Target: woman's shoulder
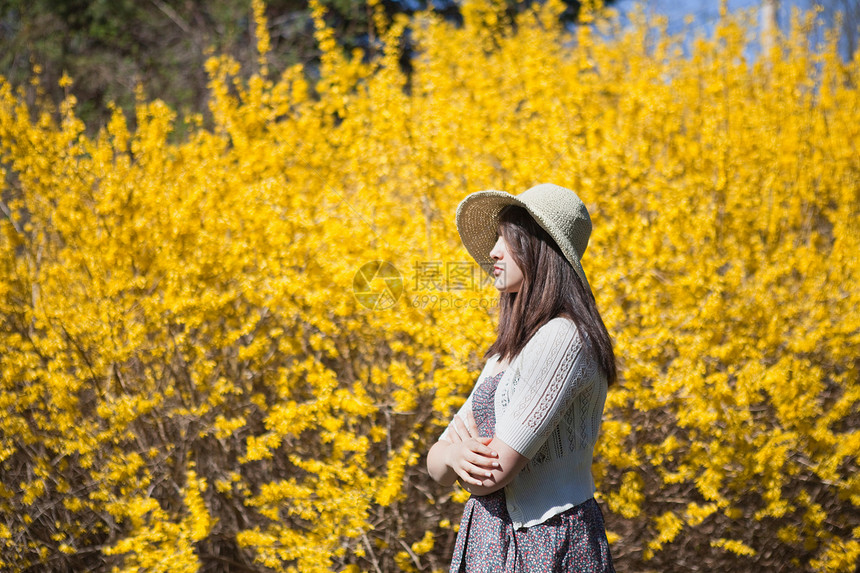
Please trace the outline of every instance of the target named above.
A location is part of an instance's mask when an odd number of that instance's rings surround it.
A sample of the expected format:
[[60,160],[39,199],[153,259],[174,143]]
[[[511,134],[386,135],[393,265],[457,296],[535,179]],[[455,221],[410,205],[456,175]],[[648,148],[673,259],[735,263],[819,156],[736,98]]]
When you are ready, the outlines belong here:
[[538,330],[535,335],[541,333],[545,336],[554,334],[571,337],[579,337],[579,330],[575,322],[570,317],[564,316],[556,316],[543,324]]
[[574,321],[568,317],[558,316],[549,320],[538,328],[534,334],[527,343],[521,354],[527,355],[542,354],[553,349],[558,350],[563,347],[568,347],[572,345],[579,346],[581,343],[580,333],[578,328]]
[[565,315],[558,315],[551,319],[546,322],[544,326],[552,324],[558,326],[564,326],[570,328],[575,328],[576,324],[574,320],[570,317]]

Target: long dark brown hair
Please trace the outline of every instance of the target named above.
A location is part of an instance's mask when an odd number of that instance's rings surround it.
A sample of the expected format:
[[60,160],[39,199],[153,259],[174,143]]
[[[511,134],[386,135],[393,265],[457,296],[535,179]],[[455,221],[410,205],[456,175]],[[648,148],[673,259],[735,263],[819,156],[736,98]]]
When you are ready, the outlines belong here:
[[486,357],[499,353],[501,360],[512,359],[519,354],[539,328],[553,318],[561,316],[571,318],[581,333],[588,336],[609,384],[615,382],[617,376],[615,358],[609,334],[600,316],[593,294],[585,287],[571,264],[564,256],[557,244],[523,207],[509,205],[502,210],[499,217],[499,232],[506,242],[508,251],[523,273],[523,280],[518,293],[500,293],[500,316],[497,339],[487,352]]

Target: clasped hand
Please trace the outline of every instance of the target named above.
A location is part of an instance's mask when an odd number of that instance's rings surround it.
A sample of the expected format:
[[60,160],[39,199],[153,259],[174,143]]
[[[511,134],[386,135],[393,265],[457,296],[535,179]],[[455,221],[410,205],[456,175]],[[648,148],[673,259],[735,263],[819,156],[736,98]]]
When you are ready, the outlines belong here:
[[455,416],[450,425],[448,434],[451,445],[445,450],[445,462],[457,475],[468,491],[468,484],[490,487],[493,483],[491,470],[499,469],[498,453],[489,447],[493,437],[481,437],[471,411],[467,411],[465,421],[459,416]]

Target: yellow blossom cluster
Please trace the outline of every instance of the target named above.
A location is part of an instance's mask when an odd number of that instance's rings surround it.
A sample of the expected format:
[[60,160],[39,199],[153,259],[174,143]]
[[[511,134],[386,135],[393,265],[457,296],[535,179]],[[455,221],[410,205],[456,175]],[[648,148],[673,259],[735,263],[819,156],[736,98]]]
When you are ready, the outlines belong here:
[[[711,37],[680,38],[638,15],[627,28],[596,10],[572,33],[558,25],[562,2],[548,0],[510,21],[501,2],[465,1],[461,27],[426,13],[388,23],[377,1],[368,3],[380,42],[371,53],[342,53],[318,3],[312,3],[321,60],[317,78],[300,66],[272,71],[264,5],[256,0],[248,7],[258,37],[258,61],[251,71],[220,55],[209,60],[210,114],[179,119],[163,102],[140,99],[133,119],[116,110],[107,126],[89,129],[76,116],[72,94],[56,110],[39,94],[38,79],[18,89],[0,81],[0,570],[199,571],[244,567],[278,571],[441,571],[448,565],[464,491],[435,486],[419,463],[473,383],[494,333],[497,295],[461,246],[453,221],[456,205],[469,192],[490,188],[515,192],[548,180],[577,190],[591,211],[595,229],[583,262],[614,343],[621,377],[610,394],[593,471],[619,570],[679,570],[692,563],[718,570],[854,571],[860,557],[860,389],[857,359],[860,349],[860,59],[840,60],[833,36],[817,50],[808,43],[815,17],[798,15],[772,52],[750,59],[751,22],[724,12]],[[402,69],[400,48],[407,26],[414,51],[408,73]]]

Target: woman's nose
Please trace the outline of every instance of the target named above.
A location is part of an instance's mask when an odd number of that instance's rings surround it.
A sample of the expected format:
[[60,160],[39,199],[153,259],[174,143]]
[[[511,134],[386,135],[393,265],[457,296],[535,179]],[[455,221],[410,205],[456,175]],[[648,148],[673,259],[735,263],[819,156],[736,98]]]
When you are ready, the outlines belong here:
[[502,254],[501,243],[502,239],[503,238],[499,237],[496,242],[493,248],[489,254],[492,259],[496,260],[502,258]]

